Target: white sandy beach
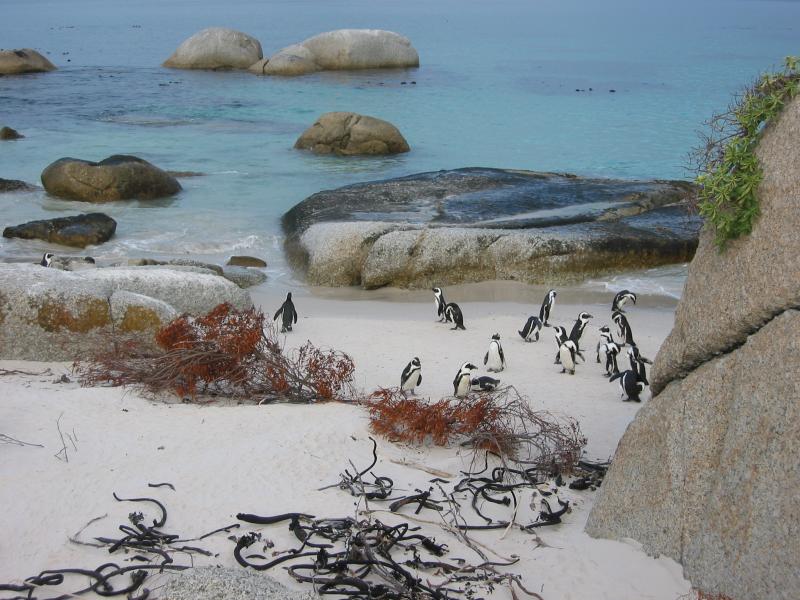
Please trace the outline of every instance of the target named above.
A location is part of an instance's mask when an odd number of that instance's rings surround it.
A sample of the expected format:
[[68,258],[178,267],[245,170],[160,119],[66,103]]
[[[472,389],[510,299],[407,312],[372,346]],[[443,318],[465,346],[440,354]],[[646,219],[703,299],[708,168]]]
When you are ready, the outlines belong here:
[[[70,364],[2,361],[0,369],[46,373],[41,375],[6,375],[0,378],[0,433],[44,448],[0,443],[0,583],[18,582],[47,568],[76,567],[92,568],[110,560],[121,563],[125,556],[109,556],[107,550],[75,545],[67,539],[91,519],[108,514],[84,531],[82,539],[118,535],[117,527],[137,505],[114,502],[112,491],[123,497],[151,496],[163,501],[170,512],[165,530],[190,538],[234,522],[237,511],[268,515],[300,510],[321,517],[354,516],[354,498],[339,489],[317,490],[336,481],[350,460],[365,467],[371,459],[367,413],[364,408],[334,403],[314,405],[241,405],[221,399],[202,406],[148,399],[136,392],[117,388],[82,389],[75,383],[53,383],[63,373],[70,375]],[[286,338],[287,347],[296,347],[307,341],[348,352],[356,363],[356,386],[366,391],[398,385],[401,369],[414,355],[422,359],[423,381],[417,394],[437,399],[452,393],[452,379],[465,360],[481,366],[492,333],[500,333],[509,367],[496,376],[528,397],[533,407],[577,418],[588,441],[586,456],[593,460],[610,458],[622,433],[641,405],[621,402],[618,384],[608,383],[594,357],[598,325],[609,324],[611,294],[565,292],[559,296],[550,321],[569,327],[582,309],[594,315],[581,343],[587,359],[574,376],[563,375],[553,361],[556,349],[551,329],[545,329],[539,343],[524,343],[516,333],[529,315],[537,313],[543,290],[524,286],[482,284],[444,289],[448,300],[461,304],[467,331],[453,331],[435,319],[431,292],[367,292],[293,290],[300,321]],[[518,555],[521,560],[508,571],[521,574],[527,587],[549,599],[675,599],[690,592],[679,565],[669,559],[647,557],[635,544],[591,539],[582,531],[595,494],[564,489],[562,496],[572,501],[574,508],[561,525],[536,530],[544,545],[519,530],[478,532],[471,536],[503,556]],[[428,488],[431,475],[418,465],[455,475],[469,466],[472,453],[462,448],[410,447],[379,438],[376,472],[393,478],[398,491]],[[674,301],[660,297],[643,297],[626,311],[643,355],[652,359],[672,326]],[[194,564],[234,566],[233,543],[223,534],[204,539],[201,546],[218,554]],[[297,544],[283,525],[258,528],[282,550]],[[255,294],[253,299],[271,315],[283,299],[284,289]],[[63,447],[56,424],[59,417],[61,430],[75,437],[67,443],[68,463],[54,456]],[[300,588],[280,566],[268,573],[291,587]],[[424,532],[458,548],[445,532],[426,524]],[[147,582],[156,597],[166,574]],[[403,520],[403,515],[375,514],[389,523]],[[146,486],[169,481],[176,490]],[[506,591],[498,590],[493,597],[510,597]]]

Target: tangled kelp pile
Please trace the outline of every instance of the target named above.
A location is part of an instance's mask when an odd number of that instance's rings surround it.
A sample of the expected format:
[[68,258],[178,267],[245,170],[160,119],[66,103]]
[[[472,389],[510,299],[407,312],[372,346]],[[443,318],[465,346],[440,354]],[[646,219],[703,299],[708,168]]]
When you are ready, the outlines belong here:
[[278,401],[307,402],[335,400],[344,401],[352,400],[353,360],[341,351],[319,349],[309,341],[296,351],[285,352],[274,327],[257,308],[238,311],[226,302],[202,317],[181,316],[158,331],[156,341],[165,352],[158,356],[143,356],[136,347],[109,344],[110,350],[100,352],[87,361],[74,365],[83,385],[133,386],[152,393],[171,392],[182,398],[196,398],[198,394],[213,394],[264,402]]

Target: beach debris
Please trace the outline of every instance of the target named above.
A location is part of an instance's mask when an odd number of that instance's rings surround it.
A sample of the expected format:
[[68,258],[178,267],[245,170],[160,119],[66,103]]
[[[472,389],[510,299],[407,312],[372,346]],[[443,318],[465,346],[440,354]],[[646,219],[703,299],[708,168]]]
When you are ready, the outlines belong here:
[[470,393],[463,398],[444,398],[434,402],[430,399],[404,397],[397,388],[382,388],[372,393],[367,400],[373,432],[395,441],[420,444],[429,441],[439,446],[453,443],[489,451],[520,463],[546,471],[558,470],[567,474],[578,459],[586,440],[577,421],[567,418],[560,418],[544,411],[534,411],[527,400],[512,385],[485,392]]
[[[149,597],[150,590],[144,586],[150,574],[184,570],[193,568],[195,555],[214,556],[212,552],[186,543],[199,541],[218,533],[228,532],[241,526],[238,522],[214,530],[195,538],[183,539],[180,535],[164,533],[161,529],[166,525],[168,513],[165,505],[153,497],[123,498],[114,493],[113,498],[119,502],[145,503],[156,508],[156,517],[145,518],[145,509],[128,513],[128,522],[118,526],[121,537],[100,536],[91,541],[83,541],[80,536],[91,525],[106,518],[107,514],[91,519],[69,539],[73,544],[107,549],[110,554],[126,555],[122,560],[136,564],[122,565],[112,562],[107,562],[95,568],[67,568],[47,569],[18,583],[0,583],[0,592],[16,592],[26,594],[12,597],[29,600],[51,600],[69,598],[90,592],[106,597],[125,596],[130,599],[143,600]],[[72,591],[63,594],[63,589],[70,587],[71,583],[78,578],[89,577],[89,584],[75,584]],[[175,564],[174,554],[190,557],[190,564]],[[40,595],[48,589],[53,590],[45,595]]]
[[356,397],[352,385],[355,366],[349,355],[333,350],[321,350],[309,342],[293,352],[285,352],[276,330],[259,309],[238,310],[224,302],[203,317],[181,316],[159,330],[155,339],[165,353],[154,357],[142,356],[134,346],[108,345],[108,349],[83,362],[75,363],[75,369],[82,385],[134,386],[151,393],[171,392],[183,399],[195,400],[199,394],[216,394],[263,403],[281,401],[305,403],[320,401],[352,401]]
[[[290,550],[267,562],[252,555],[242,556],[245,550],[260,540],[259,534],[251,532],[240,537],[234,550],[234,557],[240,565],[262,571],[292,560],[286,570],[297,582],[312,583],[320,596],[332,594],[369,598],[385,598],[390,599],[413,598],[419,599],[472,598],[481,590],[489,592],[499,585],[516,586],[531,597],[541,599],[539,595],[524,589],[519,575],[501,572],[497,568],[516,564],[518,557],[503,563],[485,560],[477,564],[470,564],[462,558],[454,558],[449,562],[442,559],[449,551],[447,544],[437,543],[436,539],[417,533],[421,529],[404,522],[391,526],[370,518],[360,519],[349,517],[320,519],[295,513],[273,517],[258,517],[261,521],[273,524],[289,521],[289,529],[301,542],[300,546]],[[251,523],[253,515],[238,514],[237,518]]]
[[44,447],[43,445],[39,444],[25,442],[17,439],[8,435],[0,433],[0,443],[5,443],[14,445],[23,446]]

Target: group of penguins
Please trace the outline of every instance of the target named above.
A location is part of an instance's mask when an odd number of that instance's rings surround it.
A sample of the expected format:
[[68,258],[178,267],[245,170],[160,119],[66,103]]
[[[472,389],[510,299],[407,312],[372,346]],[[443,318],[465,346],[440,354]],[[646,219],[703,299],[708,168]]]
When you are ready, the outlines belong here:
[[[618,329],[619,341],[615,341],[609,326],[600,327],[600,338],[596,350],[597,362],[601,363],[601,355],[605,355],[605,375],[612,381],[619,381],[624,401],[641,402],[640,395],[648,384],[645,365],[653,363],[641,354],[634,340],[633,333],[623,307],[627,302],[636,303],[636,295],[627,289],[616,294],[612,302],[612,319]],[[530,316],[518,334],[526,342],[537,342],[543,327],[553,327],[557,346],[555,364],[562,364],[562,372],[574,375],[578,359],[585,361],[580,345],[582,335],[592,315],[586,312],[580,312],[569,334],[563,326],[553,326],[548,322],[558,293],[551,289],[544,298],[538,316]],[[454,396],[461,399],[471,391],[491,391],[500,384],[500,380],[487,376],[473,377],[473,372],[479,368],[470,362],[464,362],[453,380]],[[462,311],[456,303],[446,302],[441,288],[433,288],[435,307],[440,322],[450,322],[454,324],[453,330],[465,329]],[[494,333],[483,361],[488,372],[501,372],[505,367],[505,358],[499,334]],[[400,390],[404,393],[411,392],[422,383],[421,364],[419,358],[415,356],[406,366],[401,375]],[[617,358],[623,346],[628,346],[627,354],[630,362],[630,370],[620,371]]]

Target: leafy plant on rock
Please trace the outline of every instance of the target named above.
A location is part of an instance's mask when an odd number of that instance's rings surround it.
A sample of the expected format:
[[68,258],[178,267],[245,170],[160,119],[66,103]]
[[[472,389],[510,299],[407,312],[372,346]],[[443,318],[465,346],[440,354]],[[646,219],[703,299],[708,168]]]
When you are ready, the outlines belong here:
[[699,213],[716,229],[715,241],[721,250],[729,240],[750,233],[759,212],[757,189],[763,178],[763,172],[755,153],[759,140],[759,135],[767,124],[778,116],[784,107],[800,90],[800,57],[786,57],[784,71],[765,74],[743,92],[725,112],[713,116],[708,123],[711,132],[703,136],[703,145],[692,154],[698,174],[697,181],[700,186],[698,201]]

